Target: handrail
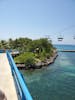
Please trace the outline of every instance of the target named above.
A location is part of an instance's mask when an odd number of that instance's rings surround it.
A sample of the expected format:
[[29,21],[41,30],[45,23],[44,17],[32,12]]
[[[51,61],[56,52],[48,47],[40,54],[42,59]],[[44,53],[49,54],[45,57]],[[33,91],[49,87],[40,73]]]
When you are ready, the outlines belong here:
[[20,93],[21,91],[23,98],[22,96],[22,100],[33,100],[29,92],[24,80],[23,79],[18,69],[17,68],[17,67],[11,55],[8,51],[6,51],[7,57],[9,61],[11,68],[12,74],[15,74],[15,78],[16,77],[18,81],[18,85],[21,85],[19,86],[21,89]]
[[6,51],[4,49],[0,49],[0,53],[4,53]]
[[[8,50],[5,49],[0,49],[0,53],[4,53]],[[9,53],[10,52],[12,52],[12,49],[9,50],[8,48]]]

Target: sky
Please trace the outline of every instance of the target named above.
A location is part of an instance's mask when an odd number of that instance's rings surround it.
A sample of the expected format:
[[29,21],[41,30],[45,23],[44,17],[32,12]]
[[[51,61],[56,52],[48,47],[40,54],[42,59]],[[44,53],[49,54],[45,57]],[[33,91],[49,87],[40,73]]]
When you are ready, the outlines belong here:
[[[7,39],[11,38],[13,39],[21,37],[27,37],[32,39],[36,39],[49,36],[54,44],[75,44],[75,39],[74,41],[73,36],[75,36],[75,0],[0,0],[0,40],[4,39],[8,40]],[[64,38],[62,42],[59,42],[57,38],[59,37],[62,36]]]

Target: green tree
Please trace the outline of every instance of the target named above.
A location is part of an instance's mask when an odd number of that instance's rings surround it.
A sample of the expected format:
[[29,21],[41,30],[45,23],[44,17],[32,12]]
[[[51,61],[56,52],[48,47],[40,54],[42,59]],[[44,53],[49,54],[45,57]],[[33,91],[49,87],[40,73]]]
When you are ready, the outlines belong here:
[[1,49],[9,49],[9,45],[7,41],[3,40],[1,40],[0,44],[1,42]]
[[33,53],[29,52],[24,52],[26,53],[21,54],[17,57],[14,59],[16,63],[24,63],[26,67],[29,67],[34,65],[35,63],[35,58]]

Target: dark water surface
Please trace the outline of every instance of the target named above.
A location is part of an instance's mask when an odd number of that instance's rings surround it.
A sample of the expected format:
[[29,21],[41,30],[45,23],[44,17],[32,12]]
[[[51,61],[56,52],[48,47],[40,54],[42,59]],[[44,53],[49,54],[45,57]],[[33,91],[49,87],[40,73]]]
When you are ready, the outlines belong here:
[[[58,55],[59,55],[55,61],[55,63],[48,66],[44,68],[33,71],[20,71],[22,72],[24,76],[29,90],[34,100],[75,100],[75,53],[71,52],[66,53],[64,52],[59,52]],[[75,49],[75,46],[74,47]]]

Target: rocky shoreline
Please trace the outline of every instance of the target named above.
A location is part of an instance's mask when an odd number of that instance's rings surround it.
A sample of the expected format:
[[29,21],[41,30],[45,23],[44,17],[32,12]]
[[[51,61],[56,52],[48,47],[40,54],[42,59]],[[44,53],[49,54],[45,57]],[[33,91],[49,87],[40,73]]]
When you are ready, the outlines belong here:
[[27,70],[32,69],[39,69],[43,67],[46,67],[51,64],[54,63],[54,62],[58,55],[57,51],[55,49],[53,56],[48,59],[46,58],[44,62],[39,62],[34,65],[27,68],[26,66],[25,68],[25,64],[21,63],[23,64],[16,64],[18,68],[19,69],[23,69]]
[[53,63],[54,63],[55,60],[58,55],[57,53],[55,54],[54,55],[54,56],[49,58],[48,60],[47,58],[44,62],[40,62],[36,64],[36,68],[38,69],[42,67],[47,66]]

